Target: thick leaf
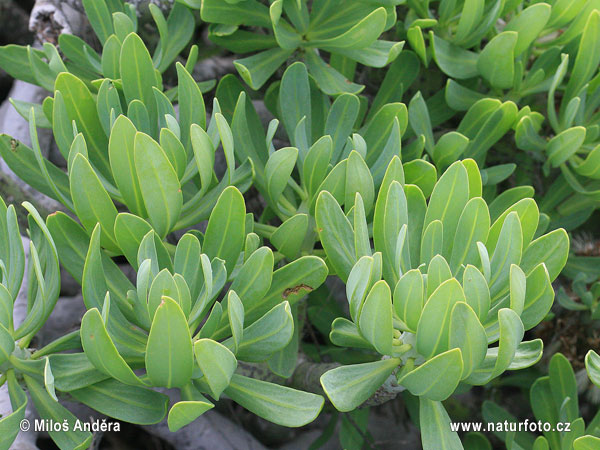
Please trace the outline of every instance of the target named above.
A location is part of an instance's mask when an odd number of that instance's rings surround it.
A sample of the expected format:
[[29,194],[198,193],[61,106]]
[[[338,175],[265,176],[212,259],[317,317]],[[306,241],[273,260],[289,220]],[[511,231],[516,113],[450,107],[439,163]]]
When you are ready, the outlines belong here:
[[531,329],[540,322],[549,312],[554,299],[554,290],[545,265],[541,263],[526,277],[526,288],[524,308],[521,319],[526,330]]
[[71,194],[76,212],[79,219],[86,229],[90,232],[95,228],[98,222],[101,226],[101,234],[102,245],[106,248],[112,251],[118,252],[119,248],[114,235],[114,225],[117,214],[117,210],[111,199],[86,158],[82,155],[78,154],[73,161],[72,170],[70,174]]
[[25,268],[25,254],[20,234],[15,208],[12,204],[7,208],[3,200],[0,198],[0,258],[4,263],[6,273],[3,277],[3,288],[5,289],[0,288],[0,295],[4,310],[2,314],[5,320],[2,323],[9,329],[8,321],[12,321],[12,315],[13,303],[16,299],[22,284]]
[[342,317],[338,317],[333,322],[331,326],[331,330],[329,337],[333,344],[342,347],[351,347],[372,349],[373,348],[371,344],[363,338],[357,326],[352,322]]
[[485,330],[473,309],[467,303],[457,302],[452,310],[449,337],[449,344],[450,348],[457,348],[461,350],[462,363],[463,369],[461,379],[467,378],[473,370],[479,366],[483,361],[486,355],[487,349],[487,339]]
[[[289,303],[284,301],[266,313],[263,317],[244,329],[242,340],[239,345],[236,357],[240,360],[255,362],[263,361],[267,359],[274,353],[280,350],[288,344],[292,337],[293,331],[293,318],[291,312]],[[231,338],[222,343],[229,348],[233,348],[233,339]]]
[[182,236],[177,245],[174,258],[174,272],[182,275],[186,281],[190,290],[191,295],[193,299],[197,298],[201,287],[200,283],[201,271],[200,265],[196,262],[200,260],[201,246],[197,237],[190,233],[187,233]]
[[[185,175],[187,164],[187,155],[184,147],[174,132],[167,128],[162,128],[160,134],[160,144],[174,168],[179,178],[182,179]],[[209,169],[213,167],[210,165]]]
[[548,142],[546,149],[548,156],[548,161],[553,167],[557,167],[566,161],[579,150],[585,139],[586,135],[586,128],[581,126],[567,129],[554,137]]
[[[11,44],[0,47],[0,64],[7,73],[16,79],[22,80],[31,84],[37,84],[37,81],[31,69],[28,56],[28,50],[26,47],[19,45]],[[42,51],[37,49],[32,49],[32,51],[36,53],[40,57],[44,55]]]
[[543,262],[546,266],[550,280],[554,280],[561,271],[566,263],[569,249],[569,239],[565,229],[557,229],[533,241],[524,252],[520,266],[527,275],[531,274],[537,265]]
[[54,382],[56,390],[67,392],[85,387],[109,378],[109,376],[97,370],[89,360],[85,353],[67,353],[65,354],[53,354],[48,357],[54,378]]
[[9,331],[5,327],[4,325],[0,325],[0,363],[2,364],[6,363],[13,352],[15,346],[15,340]]
[[83,0],[82,2],[85,9],[86,15],[89,20],[91,25],[103,45],[107,38],[114,33],[113,23],[110,10],[109,9],[106,2],[98,2],[91,0]]
[[518,370],[530,367],[535,364],[541,359],[543,351],[543,341],[540,339],[536,339],[532,341],[524,341],[519,344],[512,362],[508,367],[508,370]]
[[144,238],[152,228],[146,221],[135,215],[127,213],[119,213],[115,219],[114,232],[117,241],[124,255],[135,270],[138,266],[137,258],[140,245]]
[[178,82],[179,117],[181,130],[181,141],[189,152],[190,148],[190,129],[193,124],[198,124],[203,130],[206,126],[206,117],[204,101],[199,87],[191,75],[180,63],[176,63]]
[[230,186],[224,190],[218,199],[209,220],[205,235],[203,247],[203,252],[211,258],[218,257],[225,261],[227,273],[231,274],[244,244],[245,232],[245,220],[246,210],[244,200],[242,195],[237,188]]
[[438,66],[444,73],[453,78],[458,79],[466,79],[474,77],[479,74],[478,67],[478,54],[465,50],[446,41],[438,37],[432,32],[430,32],[430,43],[432,41],[433,57]]
[[354,238],[355,244],[356,257],[359,258],[363,256],[370,256],[372,253],[369,232],[363,201],[361,195],[357,192],[355,196],[353,211]]
[[453,242],[450,260],[450,268],[455,275],[458,272],[462,265],[475,264],[478,260],[477,242],[486,242],[490,226],[490,217],[486,202],[480,197],[474,197],[466,205],[460,217],[456,230],[456,234]]
[[108,78],[115,80],[120,78],[120,58],[122,46],[122,41],[115,35],[111,35],[104,44],[101,60],[102,73]]
[[381,258],[379,253],[373,257],[367,256],[362,256],[352,269],[348,278],[346,285],[346,295],[348,300],[351,318],[356,323],[358,323],[364,302],[373,285],[381,279]]
[[24,379],[26,383],[29,393],[35,405],[37,411],[43,419],[62,424],[66,422],[67,426],[66,430],[55,431],[54,429],[48,431],[50,435],[59,448],[72,449],[80,449],[87,448],[90,444],[92,440],[92,435],[90,432],[77,429],[76,424],[79,419],[57,402],[47,393],[43,386],[38,383],[34,378],[24,375]]
[[94,229],[90,238],[90,242],[84,265],[82,279],[82,294],[85,306],[88,309],[96,308],[101,309],[108,290],[105,274],[102,262],[102,257],[100,245],[100,225],[98,224]]
[[159,423],[166,415],[168,403],[168,397],[164,394],[145,388],[137,386],[129,386],[113,379],[109,379],[78,390],[70,391],[71,395],[78,401],[100,412],[116,419],[136,424],[145,425]]
[[579,49],[567,87],[563,104],[565,105],[574,97],[578,95],[580,91],[593,75],[596,71],[600,60],[600,11],[594,10],[587,17],[587,21],[585,25],[579,46]]
[[459,438],[456,432],[450,429],[450,419],[443,405],[438,401],[433,401],[426,398],[419,398],[419,421],[421,425],[421,432],[423,447],[424,450],[461,450],[463,447]]
[[485,98],[474,104],[469,110],[461,122],[457,131],[463,134],[471,140],[463,155],[474,159],[481,165],[486,155],[487,151],[509,131],[517,117],[518,109],[514,102],[508,101],[502,104],[493,99]]
[[164,36],[161,33],[161,39],[154,57],[155,62],[159,62],[157,68],[160,72],[164,72],[189,42],[193,34],[195,26],[195,22],[194,17],[190,10],[182,5],[175,3],[166,21],[167,31]]
[[[559,415],[554,402],[551,390],[549,377],[540,377],[532,384],[530,391],[530,401],[535,418],[544,422],[555,424],[560,420]],[[560,448],[561,436],[557,431],[551,431],[543,433],[548,440],[552,448]]]
[[224,393],[230,398],[258,416],[277,424],[289,427],[299,427],[311,422],[315,419],[322,409],[324,402],[323,397],[315,394],[299,391],[286,387],[233,374],[230,385]]
[[[269,9],[255,0],[248,1],[240,5],[237,1],[225,2],[218,0],[207,0],[202,3],[201,14],[202,20],[211,23],[217,23],[231,25],[239,25],[244,24],[253,26],[270,27],[270,22]],[[188,2],[195,2],[195,0],[185,0]]]
[[390,358],[384,360],[368,363],[349,365],[343,366],[330,370],[321,376],[320,380],[323,388],[328,397],[336,408],[340,411],[345,412],[353,410],[366,401],[388,378],[400,363],[399,358]]
[[490,262],[491,266],[491,279],[489,280],[490,294],[492,299],[494,299],[508,288],[510,272],[510,268],[512,264],[519,264],[521,260],[523,238],[521,224],[518,216],[516,212],[511,212],[506,218],[503,225],[498,239],[498,243],[495,248]]
[[328,51],[335,51],[338,49],[361,49],[367,47],[373,43],[385,29],[387,14],[384,8],[382,7],[376,9],[355,25],[344,33],[330,39],[316,40],[311,40],[309,45],[318,47]]
[[444,282],[452,278],[452,274],[446,260],[442,256],[438,254],[431,259],[427,268],[426,291],[426,298],[429,298],[436,289]]
[[[316,147],[319,142],[320,153],[316,150],[308,152],[305,162],[303,175],[305,184],[312,196],[316,193],[315,189],[319,186],[321,180],[317,182],[313,173],[323,174],[323,179],[326,172],[326,164],[318,163],[316,161],[329,161],[327,157],[334,163],[338,162],[347,138],[351,133],[359,113],[360,103],[357,97],[351,94],[343,94],[338,96],[331,106],[326,121],[324,131],[326,135],[314,144],[311,150]],[[324,151],[322,147],[329,146],[328,140],[331,139],[332,150]],[[309,183],[309,179],[315,181]]]
[[458,43],[464,42],[470,33],[474,32],[477,26],[482,19],[484,11],[485,2],[480,0],[465,0],[455,36],[455,41]]
[[418,136],[423,135],[425,139],[425,147],[428,153],[432,156],[434,147],[434,140],[429,112],[426,104],[420,92],[417,92],[413,97],[410,102],[408,110],[409,114],[409,122],[414,133]]
[[449,335],[451,320],[451,313],[456,302],[465,301],[465,297],[462,288],[456,279],[451,278],[440,285],[428,299],[422,312],[417,331],[417,349],[421,355],[428,358],[448,350],[449,346]]
[[200,381],[206,384],[212,397],[218,400],[221,394],[228,386],[232,376],[237,367],[237,361],[233,353],[225,346],[215,341],[208,339],[199,339],[194,345],[194,351],[198,365],[202,371],[203,377]]
[[79,131],[84,135],[85,141],[90,151],[91,162],[95,165],[108,180],[111,180],[108,153],[108,141],[97,112],[96,101],[87,87],[79,78],[67,72],[63,72],[57,76],[55,84],[55,90],[61,93],[69,120],[69,122],[74,121]]
[[577,438],[573,443],[573,450],[593,450],[597,448],[600,444],[600,438],[593,436],[588,435]]
[[193,363],[193,354],[192,343],[187,321],[179,305],[172,299],[168,297],[163,297],[162,302],[157,309],[149,333],[145,359],[147,372],[150,379],[155,386],[168,387],[183,387],[189,382],[192,375]]
[[[507,369],[510,365],[515,356],[518,347],[524,335],[524,329],[521,321],[519,317],[513,310],[507,308],[503,308],[498,311],[499,335],[499,346],[494,348],[489,348],[485,360],[471,375],[467,380],[468,384],[483,385],[499,375]],[[497,335],[488,335],[488,341],[492,341]]]
[[207,193],[213,180],[214,172],[213,170],[215,158],[215,149],[210,137],[199,125],[193,124],[191,127],[191,144],[200,180],[201,186],[198,195],[202,196]]
[[0,422],[0,445],[4,448],[8,449],[13,443],[19,431],[19,425],[25,417],[25,410],[28,401],[27,396],[17,381],[13,370],[7,373],[7,379],[8,391],[13,412],[3,416]]
[[135,160],[134,146],[136,134],[136,129],[132,122],[125,116],[120,115],[116,120],[111,131],[109,143],[109,153],[111,169],[115,177],[116,184],[126,204],[130,211],[137,215],[146,216],[146,208],[142,197],[139,179],[136,171]]
[[[168,426],[170,431],[174,432],[192,422],[205,412],[214,407],[214,405],[203,396],[193,387],[190,388],[195,391],[195,395],[191,396],[187,399],[178,402],[173,405],[169,411],[168,418]],[[187,387],[182,392],[182,397],[186,398],[185,394]]]
[[356,261],[354,242],[354,236],[352,226],[344,214],[335,198],[328,191],[322,191],[318,198],[316,208],[316,220],[317,228],[322,243],[329,260],[329,263],[339,277],[344,281],[346,281],[350,272]]
[[590,379],[595,385],[600,387],[600,357],[595,351],[591,350],[586,354],[585,360],[585,364],[588,375]]
[[[274,260],[273,252],[267,247],[261,247],[252,253],[237,273],[236,276],[229,289],[234,292],[241,300],[245,308],[249,308],[255,305],[262,300],[270,288],[273,277],[273,266]],[[244,319],[242,314],[242,320]]]
[[298,318],[298,308],[296,307],[292,310],[293,322],[293,326],[294,328],[292,338],[286,346],[272,355],[267,362],[270,370],[275,374],[284,378],[290,378],[294,373],[298,364],[300,331],[300,328]]
[[[569,361],[564,355],[557,353],[551,358],[549,366],[550,387],[557,410],[563,409],[563,403],[565,408],[564,412],[567,421],[571,422],[575,420],[579,417],[579,408],[577,388],[577,383],[573,369]],[[569,397],[569,401],[566,403],[564,402]]]
[[[282,267],[274,272],[271,285],[268,292],[258,301],[253,304],[244,304],[245,312],[245,323],[249,324],[255,321],[284,300],[293,305],[310,292],[316,289],[324,282],[328,272],[327,267],[323,261],[319,258],[314,256],[304,256],[293,262]],[[218,330],[215,333],[215,339],[226,337],[229,327],[227,319],[223,318]]]
[[433,220],[424,230],[421,241],[420,258],[420,264],[428,265],[435,255],[441,255],[443,248],[444,237],[443,236],[443,226],[441,220]]
[[[6,135],[0,135],[0,154],[5,162],[16,175],[30,186],[59,202],[63,200],[62,196],[57,196],[53,188],[47,183],[44,171],[40,169],[36,154],[33,150],[22,143]],[[45,160],[46,169],[58,189],[66,199],[70,196],[68,176],[64,172],[49,161]]]
[[468,146],[469,139],[457,132],[449,132],[440,137],[440,138],[433,148],[432,153],[432,157],[436,164],[440,169],[444,168],[459,159],[459,158]]
[[140,100],[134,99],[129,104],[127,111],[127,116],[129,117],[138,131],[148,134],[152,134],[151,124],[151,120],[149,115],[148,110],[144,104]]
[[77,65],[83,69],[86,69],[94,72],[100,74],[98,69],[101,69],[101,59],[94,49],[79,37],[71,34],[64,33],[58,36],[59,47],[62,52],[72,63]]
[[165,236],[172,228],[179,217],[183,202],[181,189],[177,175],[161,147],[151,138],[146,134],[138,132],[135,138],[135,166],[144,203],[148,212],[150,222],[160,236]]
[[514,51],[515,58],[523,53],[538,36],[543,29],[550,18],[552,8],[547,3],[541,3],[531,6],[525,9],[510,21],[504,29],[506,31],[517,31],[518,36]]
[[539,211],[536,202],[529,197],[519,201],[504,211],[492,225],[486,242],[486,246],[490,253],[494,251],[497,244],[500,233],[508,215],[513,212],[517,213],[522,228],[523,240],[523,250],[528,247],[539,225]]
[[411,213],[408,218],[408,234],[407,232],[410,255],[411,264],[416,264],[420,259],[421,238],[423,233],[423,222],[427,207],[425,198],[420,188],[413,185],[405,185],[405,193],[407,197],[407,208]]
[[464,166],[459,161],[450,166],[446,172],[440,178],[432,192],[424,222],[424,227],[426,227],[435,220],[440,220],[443,225],[443,248],[442,255],[449,259],[450,257],[456,231],[461,214],[469,198],[469,189],[468,174]]
[[349,80],[343,75],[321,59],[322,58],[312,51],[306,52],[306,63],[318,86],[323,92],[329,95],[338,95],[346,93],[357,94],[363,90],[365,86],[354,83]]
[[375,192],[373,181],[370,170],[361,155],[357,151],[353,150],[350,154],[347,161],[346,170],[345,198],[344,203],[347,212],[354,205],[354,201],[357,193],[360,194],[363,201],[365,213],[369,215],[373,207]]
[[384,355],[391,355],[392,351],[393,328],[392,323],[392,304],[390,288],[386,282],[382,280],[374,284],[366,298],[362,307],[358,324],[362,335],[376,348],[378,352]]
[[299,123],[305,118],[305,137],[311,136],[311,105],[310,86],[306,67],[301,62],[296,62],[287,68],[282,78],[279,96],[279,102],[282,113],[281,119],[292,144],[300,150],[299,160],[301,168],[305,157],[299,142],[297,142],[296,131]]
[[503,213],[518,202],[524,199],[533,197],[535,190],[530,186],[519,186],[514,188],[508,189],[499,195],[490,203],[489,207],[491,219],[494,223]]
[[463,273],[463,287],[467,304],[473,309],[480,321],[484,321],[487,317],[490,307],[490,295],[487,282],[483,274],[473,265],[467,265],[467,266]]
[[270,241],[277,249],[281,253],[289,260],[295,259],[298,255],[301,249],[305,237],[308,230],[309,220],[308,215],[304,214],[296,214],[284,222],[272,235]]
[[260,89],[271,76],[288,58],[292,54],[293,50],[274,48],[275,49],[266,50],[249,57],[239,59],[234,62],[236,68],[245,82],[254,89]]
[[298,156],[298,149],[294,147],[285,147],[273,153],[269,158],[265,167],[265,174],[268,193],[273,206],[277,208],[277,203],[287,184],[296,163]]
[[81,342],[86,355],[90,361],[98,370],[126,384],[133,385],[144,386],[144,383],[136,376],[117,350],[108,332],[98,309],[94,308],[89,310],[83,317],[81,325]]
[[393,296],[393,301],[394,309],[399,318],[414,332],[416,332],[423,307],[425,302],[423,278],[421,273],[417,268],[404,273],[396,285]]
[[[174,299],[178,304],[180,300],[177,285],[173,277],[168,269],[162,269],[152,281],[150,288],[148,292],[147,308],[150,321],[152,321],[159,306],[163,301],[163,295]],[[182,311],[185,316],[185,311],[182,306]],[[143,301],[144,297],[139,300]]]
[[513,264],[510,268],[509,278],[510,302],[510,308],[516,312],[519,316],[523,313],[526,291],[526,277],[522,270],[517,265]]
[[393,180],[385,192],[383,186],[380,191],[375,208],[373,223],[373,239],[376,251],[382,252],[383,258],[383,271],[384,277],[390,285],[395,285],[400,277],[400,267],[396,263],[396,246],[398,241],[398,237],[402,226],[408,223],[408,212],[406,195],[403,188],[400,183]]
[[414,395],[437,401],[442,401],[449,397],[457,387],[463,372],[463,365],[460,349],[455,348],[438,355],[413,370],[409,372],[398,380],[399,384],[405,387]]
[[385,148],[391,136],[393,136],[394,128],[397,120],[399,127],[400,134],[403,134],[407,127],[408,121],[408,114],[406,106],[402,103],[393,103],[383,106],[371,120],[366,125],[361,132],[367,144],[368,151],[365,160],[370,167],[374,167],[375,163]]
[[235,291],[230,289],[227,300],[227,307],[229,323],[232,333],[234,347],[233,351],[236,353],[243,338],[244,312],[243,303]]
[[4,285],[0,285],[0,323],[4,328],[8,330],[13,322],[13,298],[8,290]]
[[[125,97],[128,104],[135,100],[141,101],[147,109],[150,121],[150,128],[152,135],[156,135],[158,112],[153,87],[160,88],[155,72],[154,66],[148,50],[139,36],[134,33],[130,33],[123,42],[120,57],[121,76]],[[135,60],[135,64],[131,63]]]

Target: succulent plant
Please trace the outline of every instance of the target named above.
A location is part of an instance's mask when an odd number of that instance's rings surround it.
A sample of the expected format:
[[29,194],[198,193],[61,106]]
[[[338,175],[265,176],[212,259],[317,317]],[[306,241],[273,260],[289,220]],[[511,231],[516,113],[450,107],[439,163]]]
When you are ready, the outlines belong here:
[[[407,390],[420,399],[420,422],[429,424],[421,433],[425,448],[436,448],[444,440],[459,441],[443,424],[449,420],[440,402],[448,398],[461,382],[468,385],[485,385],[505,371],[521,369],[535,364],[542,357],[542,340],[523,341],[524,332],[538,324],[550,310],[554,299],[553,281],[562,270],[568,255],[569,241],[565,230],[555,230],[547,234],[538,229],[539,212],[534,199],[525,199],[507,207],[492,223],[488,206],[481,196],[481,178],[474,160],[453,163],[437,182],[428,201],[418,186],[406,184],[400,162],[397,156],[389,165],[376,201],[364,202],[360,193],[356,193],[353,206],[345,213],[331,194],[324,190],[317,201],[316,222],[329,267],[345,282],[351,320],[341,317],[332,322],[330,338],[335,345],[368,349],[381,355],[381,360],[338,367],[321,376],[322,388],[339,411],[351,411],[367,400],[385,383],[392,390]],[[371,211],[373,215],[372,237],[365,218]]]
[[[600,1],[527,2],[512,0],[417,1],[385,0],[177,0],[168,13],[151,3],[148,10],[154,24],[144,25],[131,4],[118,0],[81,0],[98,43],[65,34],[40,48],[12,45],[0,46],[0,66],[13,77],[41,87],[50,92],[40,105],[12,99],[13,107],[28,121],[31,146],[8,135],[0,136],[0,157],[18,178],[63,206],[45,219],[27,202],[30,254],[24,252],[13,206],[0,205],[0,384],[7,382],[13,413],[0,419],[0,447],[9,448],[28,405],[26,390],[41,418],[68,423],[68,432],[49,433],[60,448],[87,448],[92,434],[70,426],[76,418],[59,403],[66,397],[120,421],[144,425],[166,421],[171,432],[188,425],[226,398],[261,418],[286,427],[303,427],[324,411],[330,419],[314,449],[338,432],[341,447],[360,450],[369,438],[369,409],[400,395],[419,431],[423,448],[488,448],[496,437],[452,429],[461,392],[486,393],[511,380],[509,371],[527,369],[519,385],[530,392],[533,415],[542,422],[571,424],[572,433],[544,432],[543,436],[511,432],[495,435],[509,448],[583,450],[598,445],[597,419],[579,408],[574,371],[564,355],[551,356],[548,377],[530,376],[557,348],[532,331],[540,322],[569,314],[590,337],[597,333],[599,259],[570,248],[567,230],[594,228],[594,212],[598,207]],[[65,270],[80,284],[85,311],[80,328],[39,347],[35,339],[60,297],[60,269]],[[234,53],[230,73],[217,80],[197,81],[194,69],[204,59]],[[600,359],[596,348],[586,349],[585,366],[590,382],[600,387]],[[484,420],[518,420],[489,399],[483,406]],[[19,295],[28,299],[24,322],[14,322],[12,310]],[[59,154],[49,155],[37,130],[50,129]],[[153,44],[142,39],[155,26],[159,40]],[[564,310],[590,310],[583,319]]]
[[[345,92],[358,93],[365,87],[352,81],[357,63],[372,67],[383,67],[395,59],[402,49],[404,43],[379,39],[383,33],[393,27],[396,21],[395,6],[403,2],[399,0],[335,1],[319,1],[315,2],[279,0],[271,2],[267,5],[257,0],[228,1],[210,0],[183,0],[182,2],[193,8],[198,8],[203,21],[210,23],[209,36],[212,41],[236,53],[259,52],[235,62],[236,68],[244,80],[254,89],[260,89],[274,72],[295,54],[305,62],[316,83],[323,92],[333,95]],[[323,59],[322,51],[330,54],[329,64]],[[250,32],[249,27],[256,29]]]

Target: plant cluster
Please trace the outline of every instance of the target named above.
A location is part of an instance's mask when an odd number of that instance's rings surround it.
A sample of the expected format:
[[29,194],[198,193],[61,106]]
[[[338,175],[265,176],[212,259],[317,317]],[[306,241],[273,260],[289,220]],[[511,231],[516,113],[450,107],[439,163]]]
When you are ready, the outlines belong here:
[[[30,245],[26,259],[13,205],[0,204],[0,383],[7,383],[14,413],[0,420],[0,448],[8,448],[15,438],[30,397],[41,418],[71,423],[77,419],[58,401],[68,397],[108,416],[142,426],[166,419],[172,432],[192,423],[226,397],[259,417],[286,427],[304,427],[326,409],[333,417],[320,442],[332,434],[340,412],[364,429],[370,407],[401,397],[420,431],[423,449],[492,448],[486,435],[451,431],[447,406],[455,393],[494,389],[518,369],[528,375],[549,350],[535,330],[561,312],[553,307],[556,283],[561,283],[557,303],[569,310],[589,310],[586,326],[597,330],[600,269],[595,258],[570,252],[569,232],[589,226],[600,203],[600,1],[430,0],[178,0],[166,18],[157,6],[148,7],[161,40],[151,50],[140,36],[136,9],[120,0],[82,0],[99,47],[67,33],[39,48],[9,45],[0,48],[0,66],[13,77],[42,87],[50,93],[40,105],[12,99],[13,106],[29,123],[31,147],[4,134],[0,138],[0,157],[20,179],[64,207],[45,219],[27,202]],[[507,448],[584,450],[600,446],[600,416],[580,413],[576,376],[568,359],[557,353],[549,359],[549,374],[520,385],[530,396],[534,418],[551,423],[569,422],[572,433],[499,433]],[[37,349],[32,345],[59,298],[61,267],[80,284],[86,311],[79,328]],[[198,83],[192,74],[205,55],[194,41],[197,27],[206,27],[213,51],[234,53],[236,74]],[[87,448],[93,439],[89,431],[50,432],[60,449]],[[46,157],[38,139],[38,128],[51,129],[62,162]],[[365,438],[342,419],[340,439],[345,448],[362,448]],[[600,388],[600,357],[595,348],[585,355],[586,376]],[[516,418],[492,401],[485,401],[480,415],[490,422]],[[27,314],[20,324],[12,320],[19,292],[27,292]],[[159,388],[178,388],[176,403]]]

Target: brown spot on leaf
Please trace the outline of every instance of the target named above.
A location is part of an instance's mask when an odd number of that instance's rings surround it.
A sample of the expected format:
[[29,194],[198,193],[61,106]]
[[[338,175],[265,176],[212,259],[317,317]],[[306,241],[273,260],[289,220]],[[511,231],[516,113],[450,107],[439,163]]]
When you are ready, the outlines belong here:
[[16,150],[19,145],[19,143],[16,139],[12,138],[10,140],[11,150],[14,151]]
[[302,290],[306,291],[306,293],[310,292],[314,289],[313,288],[305,284],[300,284],[291,288],[288,288],[283,291],[282,296],[283,299],[287,299],[290,295],[294,295],[299,294]]

